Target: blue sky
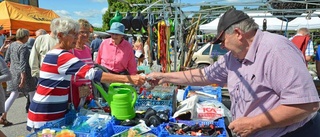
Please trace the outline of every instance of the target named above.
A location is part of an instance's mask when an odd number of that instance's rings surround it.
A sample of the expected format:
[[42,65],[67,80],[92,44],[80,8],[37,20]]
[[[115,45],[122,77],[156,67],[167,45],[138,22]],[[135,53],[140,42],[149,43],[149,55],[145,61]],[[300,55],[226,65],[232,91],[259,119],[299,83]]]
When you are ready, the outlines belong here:
[[[108,6],[107,0],[39,0],[39,7],[41,8],[50,9],[56,12],[59,16],[64,17],[68,17],[77,20],[81,18],[87,19],[93,26],[97,27],[101,27],[102,25],[102,16],[105,12],[107,10]],[[195,0],[181,0],[182,3],[188,3],[192,4],[207,1],[218,1],[216,0],[203,0],[199,1]],[[183,8],[183,10],[190,10],[194,11],[200,9],[197,7],[189,7],[187,8]],[[237,0],[225,0],[231,2],[235,2],[239,0]]]

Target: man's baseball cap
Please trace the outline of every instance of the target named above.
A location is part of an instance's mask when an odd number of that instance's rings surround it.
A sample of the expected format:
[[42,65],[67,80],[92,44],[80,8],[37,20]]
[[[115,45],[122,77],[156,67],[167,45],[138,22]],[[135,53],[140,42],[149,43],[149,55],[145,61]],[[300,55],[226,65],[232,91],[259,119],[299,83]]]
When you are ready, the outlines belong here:
[[218,31],[216,32],[218,32],[216,36],[213,40],[213,44],[217,44],[223,42],[220,39],[224,32],[226,30],[231,26],[234,24],[238,23],[246,19],[250,18],[247,14],[242,11],[237,10],[233,8],[231,8],[223,14],[220,18],[217,29]]

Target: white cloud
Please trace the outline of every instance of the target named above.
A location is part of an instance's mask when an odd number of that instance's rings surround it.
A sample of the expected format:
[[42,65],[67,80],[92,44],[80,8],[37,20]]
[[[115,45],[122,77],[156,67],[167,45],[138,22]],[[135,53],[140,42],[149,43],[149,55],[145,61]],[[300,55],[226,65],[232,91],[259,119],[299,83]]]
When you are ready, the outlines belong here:
[[64,10],[55,10],[53,11],[61,17],[64,17],[71,18],[70,13],[68,11]]
[[106,7],[102,9],[101,12],[102,14],[106,14],[105,13],[108,9],[108,7]]
[[85,18],[94,17],[100,15],[101,15],[100,11],[96,10],[89,10],[87,11],[74,11],[73,13],[78,16],[81,17]]

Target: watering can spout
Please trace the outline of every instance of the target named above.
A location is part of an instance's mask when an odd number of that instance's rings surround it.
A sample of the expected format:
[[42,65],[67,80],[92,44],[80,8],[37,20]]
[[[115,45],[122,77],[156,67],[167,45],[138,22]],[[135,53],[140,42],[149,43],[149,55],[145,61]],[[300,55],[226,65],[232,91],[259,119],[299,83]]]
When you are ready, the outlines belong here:
[[112,99],[104,89],[99,85],[95,83],[94,84],[95,86],[100,93],[101,95],[105,100],[109,105],[111,103],[111,99]]

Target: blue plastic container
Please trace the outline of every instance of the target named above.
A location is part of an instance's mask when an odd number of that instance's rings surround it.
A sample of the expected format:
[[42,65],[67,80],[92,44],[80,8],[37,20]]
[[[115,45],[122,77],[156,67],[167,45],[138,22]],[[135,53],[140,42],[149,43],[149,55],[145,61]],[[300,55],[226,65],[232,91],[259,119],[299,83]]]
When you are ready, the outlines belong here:
[[[122,121],[117,120],[113,118],[111,124],[112,122],[112,125],[114,133],[115,134],[119,133],[126,130],[130,130],[128,129],[132,127],[133,126],[121,126],[120,123]],[[162,131],[163,129],[162,130],[163,126],[161,126],[165,124],[166,123],[162,123],[162,124],[156,127],[150,127],[151,129],[152,130],[147,133],[152,133],[158,136]],[[169,118],[169,121],[172,122],[176,122],[174,118]]]
[[[67,114],[65,117],[60,120],[53,122],[49,122],[42,126],[38,132],[41,132],[43,130],[41,129],[49,128],[54,130],[57,132],[61,131],[62,129],[62,127],[69,129],[70,129],[72,125],[75,119],[78,118],[82,121],[84,121],[88,119],[90,117],[82,116],[78,116],[78,117],[74,114]],[[111,122],[108,122],[104,128],[100,129],[93,130],[95,129],[84,131],[80,131],[71,129],[72,130],[73,130],[77,137],[109,137],[113,135],[114,133]],[[37,132],[36,132],[26,136],[29,137],[36,137],[37,133]]]
[[[112,124],[113,122],[112,127],[115,134],[116,134],[126,130],[130,130],[128,129],[132,127],[133,126],[122,126],[120,125],[120,121],[118,120],[112,120]],[[150,127],[151,129],[152,130],[147,133],[152,133],[156,135],[158,135],[161,131],[160,127],[161,128],[162,127],[157,126],[159,127]]]
[[[137,109],[140,107],[150,107],[158,105],[162,105],[169,106],[171,109],[172,110],[170,111],[174,110],[173,102],[174,103],[175,103],[174,96],[175,88],[177,87],[172,86],[170,87],[157,87],[155,88],[151,91],[146,91],[140,94],[136,102],[135,107]],[[153,98],[152,99],[148,98],[147,97],[151,94]],[[172,111],[171,113],[170,116],[172,113]],[[161,99],[158,99],[159,98]]]
[[208,94],[216,96],[214,98],[218,100],[220,102],[222,102],[222,94],[221,87],[204,86],[187,86],[185,89],[184,95],[183,97],[184,101],[187,97],[190,91],[198,91]]

